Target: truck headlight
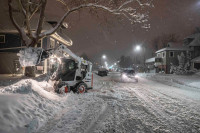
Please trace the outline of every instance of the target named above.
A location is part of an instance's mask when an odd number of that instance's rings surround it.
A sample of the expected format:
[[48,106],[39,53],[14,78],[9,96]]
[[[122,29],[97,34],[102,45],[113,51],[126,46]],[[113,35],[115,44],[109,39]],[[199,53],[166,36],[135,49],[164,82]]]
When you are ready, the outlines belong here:
[[122,74],[122,78],[127,78],[127,75],[126,74]]

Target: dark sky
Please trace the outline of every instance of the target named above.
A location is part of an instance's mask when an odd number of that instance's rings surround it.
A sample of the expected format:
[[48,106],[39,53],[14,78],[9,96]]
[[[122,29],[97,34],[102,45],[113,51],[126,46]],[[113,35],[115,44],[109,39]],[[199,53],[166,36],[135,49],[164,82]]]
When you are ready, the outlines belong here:
[[[106,53],[109,62],[115,61],[122,55],[127,55],[134,56],[134,50],[133,52],[134,45],[139,44],[149,45],[150,40],[161,34],[169,34],[173,33],[178,35],[180,39],[182,39],[191,33],[194,29],[200,25],[200,0],[154,0],[155,7],[150,9],[150,16],[149,23],[151,24],[151,28],[147,31],[147,30],[141,28],[140,24],[132,26],[129,21],[119,22],[115,19],[109,19],[109,25],[105,26],[100,26],[100,20],[83,10],[79,13],[74,13],[65,21],[69,23],[68,35],[73,41],[73,45],[71,48],[71,50],[80,55],[80,54],[85,53],[91,58],[99,61],[101,56]],[[53,1],[49,1],[48,6],[47,13],[51,15],[52,19],[57,18],[63,13],[63,9],[59,8],[59,4],[55,4]],[[150,49],[146,50],[152,53]]]

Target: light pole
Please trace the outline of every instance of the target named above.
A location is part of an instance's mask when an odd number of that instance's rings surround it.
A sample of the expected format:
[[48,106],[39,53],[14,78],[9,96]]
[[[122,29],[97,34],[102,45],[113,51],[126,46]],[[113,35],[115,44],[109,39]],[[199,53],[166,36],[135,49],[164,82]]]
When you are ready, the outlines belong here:
[[143,62],[145,66],[145,47],[142,45],[136,45],[135,47],[135,51],[140,52],[138,51],[142,51],[144,57],[144,61]]
[[103,68],[103,60],[105,60],[107,58],[106,55],[102,55],[101,60],[101,65]]

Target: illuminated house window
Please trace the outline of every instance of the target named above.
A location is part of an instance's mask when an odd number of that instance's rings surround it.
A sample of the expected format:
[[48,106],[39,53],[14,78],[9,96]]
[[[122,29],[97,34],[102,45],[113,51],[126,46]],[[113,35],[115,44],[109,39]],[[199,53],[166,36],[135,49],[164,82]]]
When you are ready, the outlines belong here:
[[0,35],[0,43],[5,43],[5,35]]
[[55,40],[52,38],[50,38],[50,48],[55,48]]

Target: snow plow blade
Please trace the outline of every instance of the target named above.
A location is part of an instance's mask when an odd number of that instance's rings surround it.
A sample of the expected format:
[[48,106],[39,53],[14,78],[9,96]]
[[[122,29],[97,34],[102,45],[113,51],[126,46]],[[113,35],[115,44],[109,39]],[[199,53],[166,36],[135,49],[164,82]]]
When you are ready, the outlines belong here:
[[41,48],[36,48],[31,47],[18,51],[20,52],[16,55],[19,56],[19,60],[20,64],[22,67],[35,66],[39,64],[44,58],[44,56],[48,56],[48,54]]

